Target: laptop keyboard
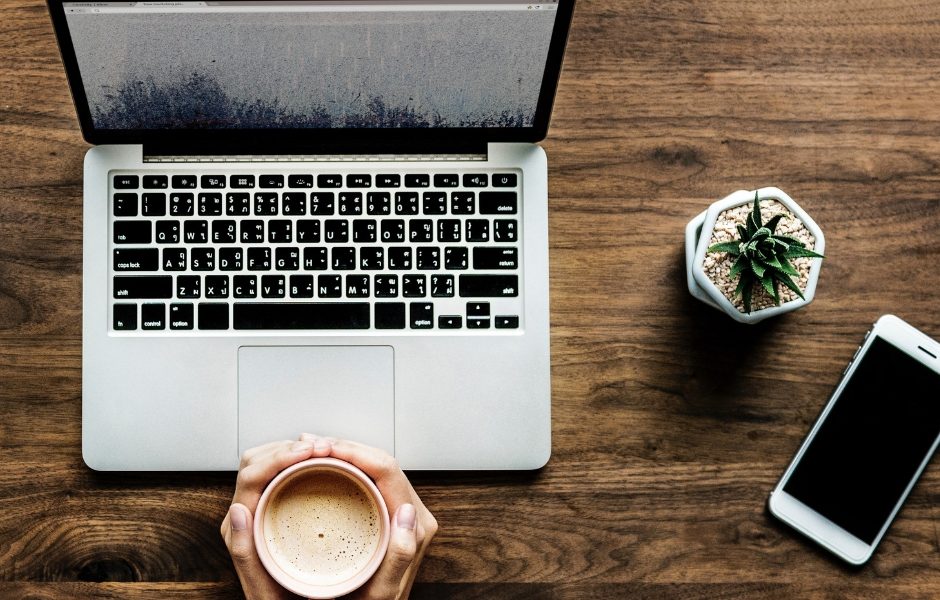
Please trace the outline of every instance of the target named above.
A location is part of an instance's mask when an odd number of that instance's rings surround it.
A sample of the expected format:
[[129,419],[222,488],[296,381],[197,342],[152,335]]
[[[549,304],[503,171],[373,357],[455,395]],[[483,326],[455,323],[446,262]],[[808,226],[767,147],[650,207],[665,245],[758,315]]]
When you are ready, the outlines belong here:
[[306,330],[378,330],[383,333],[470,330],[508,333],[521,327],[521,172],[519,171],[309,173],[111,173],[111,331],[165,334],[199,331],[224,332]]

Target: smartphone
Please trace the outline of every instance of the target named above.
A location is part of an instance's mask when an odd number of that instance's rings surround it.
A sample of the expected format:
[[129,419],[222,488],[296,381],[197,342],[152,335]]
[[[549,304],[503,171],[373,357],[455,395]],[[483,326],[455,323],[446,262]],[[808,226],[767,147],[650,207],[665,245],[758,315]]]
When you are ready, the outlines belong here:
[[940,344],[895,316],[885,315],[874,324],[843,373],[842,378],[821,414],[769,498],[769,510],[776,517],[847,562],[859,566],[869,559],[938,446],[940,432]]

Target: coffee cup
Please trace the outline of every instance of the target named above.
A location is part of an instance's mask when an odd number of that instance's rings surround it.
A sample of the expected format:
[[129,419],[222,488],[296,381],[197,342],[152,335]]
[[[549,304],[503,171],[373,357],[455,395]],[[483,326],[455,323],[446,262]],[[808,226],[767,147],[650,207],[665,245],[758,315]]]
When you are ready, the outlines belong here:
[[256,550],[265,569],[284,588],[303,597],[315,599],[335,598],[352,592],[369,580],[381,564],[387,550],[390,534],[390,525],[388,508],[381,494],[371,479],[354,465],[334,458],[313,458],[293,465],[279,473],[264,490],[255,512],[253,532]]

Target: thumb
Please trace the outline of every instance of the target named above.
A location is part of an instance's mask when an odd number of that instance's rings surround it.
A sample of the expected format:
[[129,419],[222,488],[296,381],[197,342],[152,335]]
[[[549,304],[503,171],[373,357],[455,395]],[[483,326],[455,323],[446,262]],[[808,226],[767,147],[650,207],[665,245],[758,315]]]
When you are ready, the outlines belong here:
[[406,503],[400,506],[393,517],[388,549],[385,558],[377,572],[367,586],[368,592],[367,597],[392,599],[397,597],[407,570],[414,560],[417,548],[416,529],[416,510],[414,505]]
[[255,550],[252,525],[253,519],[251,512],[242,504],[236,503],[229,508],[229,535],[225,536],[226,542],[246,597],[250,600],[265,598],[281,597],[284,591],[268,574],[261,563]]

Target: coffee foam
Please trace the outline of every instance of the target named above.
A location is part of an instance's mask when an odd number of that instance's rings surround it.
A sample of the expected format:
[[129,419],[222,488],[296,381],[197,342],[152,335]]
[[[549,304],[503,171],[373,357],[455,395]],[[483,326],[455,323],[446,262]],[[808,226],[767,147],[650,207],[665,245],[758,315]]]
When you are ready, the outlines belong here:
[[377,550],[380,542],[379,510],[375,502],[360,483],[338,472],[329,470],[317,470],[312,472],[301,472],[290,479],[270,498],[264,517],[264,533],[268,548],[277,565],[296,579],[315,585],[330,585],[342,582],[354,576],[366,567]]

